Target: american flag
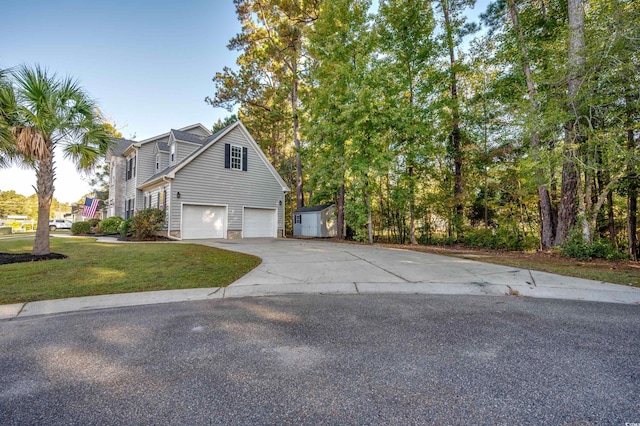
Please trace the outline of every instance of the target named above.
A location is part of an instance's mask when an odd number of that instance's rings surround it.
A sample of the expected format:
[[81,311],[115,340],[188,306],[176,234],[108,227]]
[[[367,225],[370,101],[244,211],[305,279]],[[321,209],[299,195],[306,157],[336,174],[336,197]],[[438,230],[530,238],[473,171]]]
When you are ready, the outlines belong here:
[[82,216],[90,218],[94,217],[99,204],[100,200],[96,198],[86,198],[85,201]]

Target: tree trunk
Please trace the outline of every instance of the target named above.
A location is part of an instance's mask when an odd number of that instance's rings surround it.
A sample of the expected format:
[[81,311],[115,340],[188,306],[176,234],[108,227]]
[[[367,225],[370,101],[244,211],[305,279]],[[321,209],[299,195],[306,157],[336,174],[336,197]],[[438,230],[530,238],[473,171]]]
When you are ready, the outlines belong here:
[[559,245],[565,242],[571,229],[575,226],[577,217],[577,193],[579,177],[577,167],[577,147],[581,142],[581,130],[578,124],[580,105],[577,104],[576,97],[578,93],[585,61],[584,52],[584,13],[582,0],[568,0],[569,35],[568,54],[568,72],[567,85],[568,107],[571,119],[565,124],[565,142],[560,205],[558,217],[558,227],[556,233],[555,245]]
[[446,0],[441,0],[445,24],[445,32],[450,60],[450,86],[452,117],[452,129],[450,133],[449,140],[450,148],[454,163],[454,208],[455,212],[454,223],[457,238],[462,237],[462,226],[464,210],[462,199],[463,191],[462,174],[463,158],[462,160],[460,121],[459,102],[457,91],[457,81],[456,60],[455,56],[453,30],[450,18],[450,11]]
[[[528,55],[528,50],[525,44],[524,36],[520,27],[515,0],[507,0],[512,23],[517,34],[522,56],[522,69],[525,77],[530,103],[534,114],[540,116],[540,109],[536,99],[537,93],[531,72]],[[540,184],[537,188],[540,204],[539,202],[541,249],[546,250],[553,246],[554,230],[552,215],[552,206],[548,190],[545,184]],[[535,158],[537,158],[540,147],[539,134],[536,131],[531,137],[531,146]],[[538,168],[536,174],[541,177],[545,175],[543,168]]]
[[[302,176],[302,167],[300,150],[301,148],[298,132],[299,126],[299,118],[297,113],[298,99],[298,82],[297,75],[294,75],[294,79],[291,97],[291,103],[293,119],[293,131],[294,145],[296,153],[296,203],[297,209],[304,207],[304,198]],[[297,72],[297,66],[294,72]]]
[[50,211],[54,190],[54,182],[55,176],[52,152],[50,152],[45,157],[37,162],[36,169],[37,186],[36,190],[38,198],[38,217],[36,234],[32,251],[32,255],[50,255],[49,222]]
[[565,159],[563,164],[561,192],[560,204],[558,214],[558,221],[555,240],[555,245],[559,245],[565,242],[570,232],[576,224],[577,216],[577,202],[578,174],[575,162],[575,152],[569,148],[565,148]]
[[373,226],[372,222],[371,201],[369,191],[369,186],[368,177],[367,177],[364,184],[365,188],[364,194],[366,211],[367,211],[367,222],[368,240],[369,244],[373,244]]
[[[627,199],[627,220],[628,242],[628,250],[631,260],[638,261],[637,225],[637,209],[638,187],[638,176],[635,168],[636,166],[634,161],[631,161],[627,167],[628,188]],[[634,130],[630,128],[627,132],[627,147],[629,151],[635,151]]]
[[616,239],[615,218],[614,214],[613,197],[613,191],[609,191],[607,195],[607,204],[608,224],[609,238],[612,244],[615,244]]
[[410,166],[408,172],[409,177],[410,181],[409,209],[410,223],[409,229],[410,245],[416,245],[418,244],[417,240],[415,236],[415,191],[413,179],[413,167]]
[[345,223],[344,218],[344,212],[345,192],[345,188],[344,184],[340,184],[338,195],[337,212],[337,236],[340,240],[344,238]]

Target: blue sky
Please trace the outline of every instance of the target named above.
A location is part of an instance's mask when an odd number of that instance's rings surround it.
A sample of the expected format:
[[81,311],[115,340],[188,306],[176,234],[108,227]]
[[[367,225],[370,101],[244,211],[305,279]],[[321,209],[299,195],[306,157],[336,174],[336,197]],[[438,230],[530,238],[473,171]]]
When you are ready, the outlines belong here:
[[[211,127],[218,119],[230,115],[226,110],[213,108],[204,102],[205,96],[214,94],[213,76],[225,66],[234,66],[237,54],[227,50],[228,40],[240,31],[232,0],[191,0],[184,2],[161,0],[113,0],[101,1],[79,0],[24,0],[4,2],[2,6],[3,19],[0,28],[0,68],[7,68],[22,64],[39,64],[60,75],[69,75],[79,80],[84,88],[97,100],[102,111],[127,138],[143,139],[195,123]],[[57,154],[56,197],[61,202],[75,202],[91,190],[73,166]],[[0,191],[12,190],[27,195],[34,194],[35,176],[33,171],[15,168],[0,170]],[[488,0],[480,0],[476,10],[483,10]]]
[[[125,137],[135,136],[138,140],[199,122],[209,127],[220,118],[229,114],[226,110],[212,108],[203,99],[215,91],[211,78],[225,66],[234,66],[237,52],[229,52],[226,47],[229,39],[240,31],[232,0],[192,0],[185,2],[158,0],[105,1],[99,2],[83,0],[31,0],[2,2],[3,23],[0,27],[0,67],[6,68],[22,64],[39,64],[61,75],[70,75],[78,79],[86,90],[97,100],[102,111],[118,127]],[[89,191],[89,187],[75,171],[73,167],[58,156],[55,196],[61,201],[74,202]],[[15,190],[26,195],[34,194],[35,177],[33,171],[13,168],[0,171],[0,190]]]

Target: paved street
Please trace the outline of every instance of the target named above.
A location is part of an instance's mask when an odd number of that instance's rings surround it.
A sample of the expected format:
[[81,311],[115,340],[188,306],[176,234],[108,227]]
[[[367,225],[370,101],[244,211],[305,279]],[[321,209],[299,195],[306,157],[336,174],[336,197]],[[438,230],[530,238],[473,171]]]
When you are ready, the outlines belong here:
[[0,321],[0,425],[137,424],[621,424],[640,421],[639,306],[508,297],[420,295],[369,295],[305,295],[224,299],[132,307]]

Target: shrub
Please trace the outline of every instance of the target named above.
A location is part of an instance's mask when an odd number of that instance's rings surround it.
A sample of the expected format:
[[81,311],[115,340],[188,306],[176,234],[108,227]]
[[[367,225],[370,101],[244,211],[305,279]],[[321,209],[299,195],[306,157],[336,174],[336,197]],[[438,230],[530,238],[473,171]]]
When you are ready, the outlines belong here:
[[124,220],[120,217],[115,216],[106,218],[100,223],[100,228],[101,226],[103,234],[116,234],[120,232],[120,227]]
[[495,231],[487,228],[478,229],[470,230],[465,234],[464,243],[473,247],[480,247],[503,250],[518,251],[535,249],[539,242],[533,237],[528,237],[504,228],[499,228]]
[[608,260],[628,259],[628,255],[624,252],[620,250],[608,240],[598,237],[590,244],[584,240],[582,233],[578,229],[571,232],[567,241],[561,245],[561,251],[564,256],[575,258],[581,260],[588,260],[594,258],[602,258]]
[[91,231],[91,226],[89,222],[76,222],[72,224],[71,229],[71,233],[75,235],[82,234],[89,234]]
[[100,224],[100,220],[96,218],[92,218],[87,221],[90,225],[91,227],[95,227],[99,225]]
[[119,233],[123,236],[125,237],[132,236],[132,218],[128,218],[130,219],[124,220],[120,223],[119,229]]
[[138,211],[132,219],[130,229],[137,240],[149,240],[154,238],[157,231],[161,230],[165,222],[166,214],[165,210],[154,208],[150,208]]

